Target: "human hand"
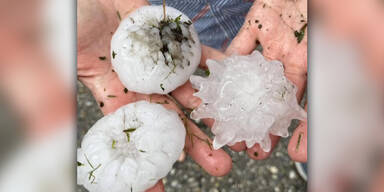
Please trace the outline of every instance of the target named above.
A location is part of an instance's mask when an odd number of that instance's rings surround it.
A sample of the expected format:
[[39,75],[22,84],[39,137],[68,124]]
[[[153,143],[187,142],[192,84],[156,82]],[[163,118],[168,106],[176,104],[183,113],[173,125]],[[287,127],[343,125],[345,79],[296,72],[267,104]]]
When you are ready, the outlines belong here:
[[[229,172],[232,166],[231,157],[222,150],[213,150],[209,144],[213,141],[203,133],[193,122],[187,119],[183,113],[171,99],[162,95],[148,95],[132,92],[128,90],[123,86],[115,72],[113,71],[109,56],[110,50],[110,43],[112,35],[118,26],[120,17],[123,18],[133,11],[141,6],[149,4],[145,0],[127,1],[117,0],[113,1],[105,0],[79,0],[78,3],[78,67],[78,77],[91,91],[104,114],[111,113],[123,105],[141,100],[146,100],[150,102],[162,103],[165,108],[175,110],[186,123],[187,135],[185,147],[185,151],[204,169],[210,174],[214,176],[222,176]],[[155,186],[147,191],[164,191],[163,183],[160,180]]]
[[[298,87],[297,98],[300,101],[303,95],[306,83],[307,65],[307,40],[306,25],[307,21],[306,10],[306,0],[292,1],[279,0],[270,5],[261,1],[256,1],[250,10],[240,31],[225,52],[226,55],[236,54],[245,55],[250,54],[256,47],[259,43],[263,48],[263,55],[268,59],[281,61],[284,64],[286,77],[293,82]],[[293,160],[303,162],[307,161],[307,123],[302,121],[293,134],[288,146],[288,152]],[[173,96],[181,102],[185,106],[192,108],[197,107],[202,101],[198,98],[193,96],[194,91],[190,83],[188,83],[173,92]],[[253,159],[265,159],[271,154],[272,150],[269,152],[264,152],[261,148],[259,144],[247,149],[244,141],[229,147],[235,151],[241,151],[246,150],[249,156]],[[227,56],[214,49],[205,47],[203,50],[203,67],[206,58],[221,60]],[[270,135],[272,143],[272,148],[276,145],[279,140],[278,136]],[[206,119],[204,121],[208,126],[212,126],[213,120]]]
[[[291,1],[280,0],[273,3],[275,4],[268,4],[267,2],[259,1],[255,2],[251,8],[245,20],[245,23],[236,37],[226,51],[226,54],[249,54],[256,48],[258,42],[263,48],[263,55],[269,59],[281,61],[284,64],[286,77],[293,82],[298,87],[297,98],[300,102],[306,85],[307,65],[307,35],[306,31],[307,19],[307,0]],[[288,153],[293,160],[303,162],[307,160],[307,122],[301,122],[294,132],[288,146]],[[254,152],[262,153],[260,146],[256,145],[254,147],[247,149],[249,156],[256,159],[265,158],[271,153],[266,153],[258,157],[253,156]],[[277,136],[272,136],[273,147],[278,140]]]

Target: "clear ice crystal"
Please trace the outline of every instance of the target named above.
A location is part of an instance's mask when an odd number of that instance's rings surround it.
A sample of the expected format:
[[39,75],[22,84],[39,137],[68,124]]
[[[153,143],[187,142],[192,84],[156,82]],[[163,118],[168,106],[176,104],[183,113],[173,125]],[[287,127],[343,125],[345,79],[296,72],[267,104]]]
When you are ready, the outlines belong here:
[[212,118],[216,120],[211,130],[215,136],[213,143],[214,149],[218,149],[225,145],[232,145],[238,142],[245,140],[247,147],[251,147],[258,142],[264,151],[270,151],[271,145],[269,134],[285,137],[289,136],[288,129],[292,119],[306,120],[306,113],[300,106],[297,101],[296,96],[297,88],[284,75],[284,68],[281,62],[277,61],[267,61],[258,51],[254,51],[253,53],[247,56],[242,56],[234,55],[222,61],[208,60],[207,65],[211,74],[206,78],[199,76],[191,76],[190,80],[194,88],[199,89],[194,95],[202,99],[202,104],[191,113],[191,117],[197,120],[203,118]]

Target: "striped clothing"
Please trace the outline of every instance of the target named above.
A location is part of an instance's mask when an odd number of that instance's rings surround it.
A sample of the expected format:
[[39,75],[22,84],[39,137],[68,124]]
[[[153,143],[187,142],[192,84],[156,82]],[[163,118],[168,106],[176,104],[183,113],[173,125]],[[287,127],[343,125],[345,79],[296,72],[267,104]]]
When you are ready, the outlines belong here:
[[[224,51],[231,41],[235,36],[242,25],[246,15],[253,2],[250,0],[166,0],[167,6],[173,7],[179,10],[191,18],[198,33],[201,43],[220,50]],[[158,5],[162,5],[162,0],[149,0],[150,4]]]

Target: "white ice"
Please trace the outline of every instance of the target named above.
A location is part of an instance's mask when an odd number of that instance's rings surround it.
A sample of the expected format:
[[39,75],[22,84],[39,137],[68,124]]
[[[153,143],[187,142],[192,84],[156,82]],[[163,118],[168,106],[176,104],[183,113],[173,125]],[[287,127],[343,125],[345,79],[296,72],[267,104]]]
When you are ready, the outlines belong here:
[[251,147],[258,142],[264,151],[270,151],[271,147],[270,134],[286,137],[289,135],[288,128],[292,119],[304,120],[306,117],[306,113],[298,104],[296,97],[297,88],[284,76],[284,66],[278,61],[267,61],[258,51],[254,51],[253,53],[247,56],[231,56],[222,61],[208,60],[207,64],[209,68],[210,74],[206,79],[200,76],[191,76],[190,80],[194,88],[200,90],[193,95],[202,98],[202,104],[191,113],[192,119],[211,118],[216,119],[211,131],[216,135],[213,142],[214,149],[218,149],[225,145],[232,145],[238,142],[245,140],[247,147]]
[[182,152],[185,141],[185,128],[183,123],[176,112],[165,108],[159,104],[150,103],[145,101],[138,102],[126,105],[120,108],[115,112],[104,117],[96,122],[83,138],[81,145],[77,152],[77,157],[78,165],[77,170],[78,184],[82,185],[91,192],[125,192],[129,191],[136,192],[142,192],[156,184],[158,180],[166,176]]
[[[157,93],[158,94],[167,94],[186,82],[196,69],[200,62],[201,53],[201,49],[198,37],[193,24],[188,27],[180,25],[182,33],[184,37],[191,37],[187,40],[180,42],[167,38],[164,39],[164,35],[160,36],[159,29],[159,23],[163,18],[163,10],[162,6],[143,6],[135,11],[122,21],[113,36],[111,42],[111,59],[113,67],[125,87],[132,91],[147,94]],[[181,15],[180,19],[180,23],[192,21],[188,17],[181,12],[171,7],[167,7],[166,10],[167,17],[174,19]],[[169,51],[163,54],[162,49],[166,42]],[[162,33],[171,33],[169,28]]]

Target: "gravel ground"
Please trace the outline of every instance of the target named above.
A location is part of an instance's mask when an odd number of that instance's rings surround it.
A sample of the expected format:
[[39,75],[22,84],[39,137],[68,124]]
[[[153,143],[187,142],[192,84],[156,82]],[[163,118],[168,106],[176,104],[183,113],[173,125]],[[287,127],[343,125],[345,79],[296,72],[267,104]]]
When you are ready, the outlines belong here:
[[[294,162],[290,160],[286,150],[289,138],[282,138],[272,154],[267,160],[262,160],[256,161],[251,159],[243,152],[238,153],[225,149],[231,156],[233,161],[233,167],[231,172],[227,175],[223,177],[214,177],[209,175],[191,159],[187,157],[185,161],[181,163],[176,163],[167,177],[163,179],[166,192],[258,192],[301,192],[306,191],[307,184],[298,174],[294,166]],[[90,92],[85,86],[78,82],[77,102],[78,104],[78,133],[77,144],[79,145],[81,139],[88,129],[99,119],[103,116]],[[291,132],[297,125],[297,122],[293,122],[290,128]],[[201,127],[208,134],[209,132],[206,127]],[[79,187],[77,191],[87,191]]]

